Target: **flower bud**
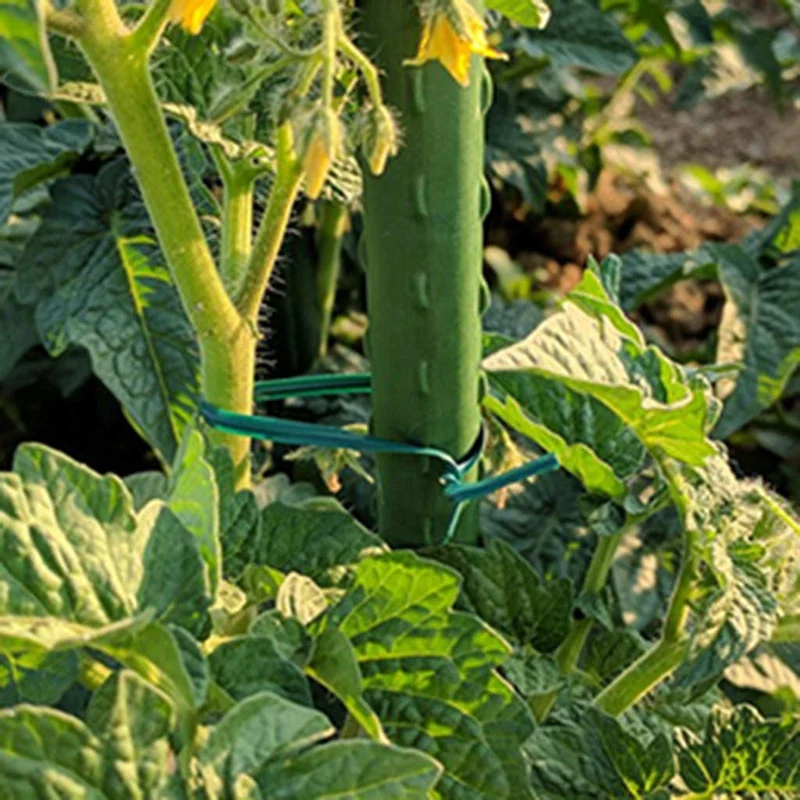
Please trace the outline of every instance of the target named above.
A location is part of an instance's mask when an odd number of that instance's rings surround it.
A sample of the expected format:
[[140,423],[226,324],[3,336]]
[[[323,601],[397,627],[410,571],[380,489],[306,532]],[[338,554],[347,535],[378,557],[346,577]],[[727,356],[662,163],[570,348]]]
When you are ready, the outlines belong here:
[[324,108],[317,111],[311,118],[311,126],[306,145],[303,165],[306,183],[306,193],[312,199],[317,199],[321,193],[333,163],[340,153],[343,138],[342,125],[336,113],[331,109]]
[[391,111],[385,106],[371,108],[368,116],[363,146],[363,150],[371,172],[376,176],[382,175],[385,170],[388,159],[397,154],[399,147],[397,126]]

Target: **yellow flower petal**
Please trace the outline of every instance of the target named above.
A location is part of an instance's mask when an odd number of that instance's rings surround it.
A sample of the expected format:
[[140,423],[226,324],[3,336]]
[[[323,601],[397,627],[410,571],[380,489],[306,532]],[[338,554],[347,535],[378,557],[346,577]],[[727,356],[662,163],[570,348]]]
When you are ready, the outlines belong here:
[[193,35],[199,34],[206,19],[213,9],[217,0],[173,0],[171,8],[171,20],[175,23],[179,24],[188,32]]
[[499,52],[490,47],[486,33],[486,26],[481,16],[467,0],[456,0],[453,10],[455,14],[455,24],[446,12],[437,12],[424,24],[422,37],[416,58],[405,63],[418,66],[432,60],[439,61],[457,82],[464,87],[469,86],[471,59],[473,54],[483,57],[505,59],[505,54]]

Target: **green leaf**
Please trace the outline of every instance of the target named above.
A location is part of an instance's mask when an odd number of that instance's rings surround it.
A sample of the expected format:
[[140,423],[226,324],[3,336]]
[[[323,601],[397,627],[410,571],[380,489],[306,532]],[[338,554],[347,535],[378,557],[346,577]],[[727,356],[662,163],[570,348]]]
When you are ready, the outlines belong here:
[[532,785],[542,800],[563,800],[567,798],[591,798],[595,800],[643,800],[667,795],[658,793],[667,787],[674,774],[673,752],[669,741],[663,733],[649,730],[644,737],[629,733],[613,718],[591,707],[575,711],[575,719],[566,719],[538,728],[525,745],[525,751],[532,764]]
[[779,600],[786,590],[794,591],[797,584],[796,531],[785,511],[774,507],[761,487],[750,482],[737,480],[725,458],[718,456],[709,460],[703,470],[684,469],[678,481],[689,512],[685,523],[699,564],[693,589],[690,651],[688,660],[675,675],[676,685],[686,687],[718,679],[725,669],[773,635],[779,616]]
[[293,618],[286,618],[276,610],[270,610],[262,614],[254,620],[248,631],[252,635],[271,639],[282,656],[304,668],[308,665],[314,645],[314,641],[307,629],[297,620]]
[[634,66],[638,59],[636,51],[612,15],[604,12],[591,0],[548,0],[553,15],[544,31],[530,31],[520,45],[523,51],[535,57],[548,56],[560,67],[575,66],[602,74],[619,75]]
[[216,684],[235,700],[240,700],[262,692],[271,692],[287,699],[308,706],[312,705],[308,682],[298,666],[286,657],[273,639],[262,636],[248,635],[230,639],[224,642],[210,654],[209,661],[212,677]]
[[665,254],[636,251],[625,254],[622,258],[622,280],[620,288],[620,305],[627,311],[634,310],[678,281],[690,279],[708,279],[716,277],[716,266],[704,250],[691,253]]
[[549,318],[524,341],[494,353],[483,361],[493,386],[505,395],[502,400],[492,396],[485,402],[489,410],[557,455],[562,465],[580,478],[591,491],[618,496],[624,492],[623,480],[641,469],[644,447],[655,455],[668,455],[686,463],[701,465],[714,450],[706,435],[717,408],[704,378],[688,378],[684,371],[653,347],[647,347],[640,332],[609,299],[598,277],[587,271],[580,285],[567,298],[560,312]]
[[541,652],[552,652],[563,641],[570,629],[572,609],[572,587],[570,582],[562,579],[543,584],[530,565],[508,545],[498,540],[491,540],[485,548],[454,546],[428,549],[423,554],[456,569],[464,577],[457,607],[475,614],[494,628],[523,645],[529,644]]
[[202,620],[210,600],[204,566],[195,539],[164,506],[155,500],[137,516],[130,495],[121,480],[113,476],[102,476],[56,452],[39,445],[24,445],[17,450],[13,472],[0,475],[0,650],[27,648],[35,651],[89,645],[102,647],[139,634],[154,615],[162,619],[193,623]]
[[792,185],[792,192],[789,200],[775,217],[767,226],[744,240],[743,244],[751,255],[767,255],[772,257],[790,254],[800,249],[800,181],[794,181]]
[[149,234],[149,223],[124,162],[115,162],[103,168],[97,176],[77,175],[58,181],[52,191],[53,203],[23,255],[19,275],[18,295],[22,302],[37,303],[37,324],[51,354],[58,355],[74,344],[87,348],[95,372],[121,402],[133,423],[168,463],[173,460],[184,431],[194,415],[198,380],[196,342],[166,268]]
[[528,561],[540,575],[571,578],[575,582],[581,580],[593,554],[595,539],[588,530],[579,503],[585,493],[578,481],[565,470],[540,476],[536,481],[526,483],[520,492],[511,493],[504,507],[494,507],[486,502],[482,509],[481,528],[485,538],[499,538],[507,542]]
[[154,609],[158,618],[163,621],[183,626],[199,636],[207,632],[210,626],[208,611],[212,601],[211,586],[203,556],[196,538],[170,509],[155,501],[144,508],[139,515],[139,524],[147,537],[147,544],[142,556],[144,571],[137,593],[137,607],[143,609]]
[[794,797],[800,789],[800,724],[795,720],[763,720],[755,709],[743,705],[730,712],[718,708],[713,712],[702,738],[687,731],[682,731],[678,737],[678,751],[680,776],[695,797],[704,798],[728,796],[745,798],[768,797]]
[[322,632],[315,642],[312,659],[306,668],[306,673],[338,697],[352,717],[370,738],[382,743],[388,743],[379,720],[364,699],[362,677],[355,653],[349,640],[342,632],[334,628],[328,628]]
[[134,796],[144,788],[159,785],[163,780],[166,770],[165,759],[168,749],[165,738],[174,725],[174,710],[169,699],[133,672],[125,670],[114,673],[93,695],[87,711],[86,720],[88,725],[98,737],[107,739],[112,748],[130,762],[130,768],[124,770],[119,762],[111,780],[106,780],[105,789],[113,796]]
[[565,684],[568,679],[558,665],[553,657],[527,652],[516,652],[503,667],[503,673],[521,695],[527,699],[557,691]]
[[162,472],[156,471],[147,471],[127,476],[123,479],[133,498],[135,510],[139,511],[152,500],[166,500],[168,484],[166,475]]
[[20,359],[30,348],[39,343],[39,336],[35,323],[33,307],[20,304],[14,296],[15,275],[13,271],[0,269],[0,339],[4,343],[0,353],[0,380],[4,379],[11,371]]
[[294,506],[275,501],[261,511],[261,523],[234,552],[226,552],[226,568],[236,575],[247,565],[266,565],[284,572],[298,572],[311,578],[324,588],[340,583],[353,565],[366,556],[381,552],[386,549],[381,540],[361,525],[336,502],[328,499],[313,499]]
[[9,654],[0,655],[0,707],[8,707],[15,704],[27,702],[39,705],[55,705],[78,678],[79,668],[79,660],[76,652],[56,652],[54,653],[25,653],[16,658]]
[[215,725],[198,753],[199,762],[212,767],[219,775],[231,781],[241,774],[253,775],[273,758],[285,758],[288,753],[308,746],[333,734],[335,730],[327,718],[319,712],[292,702],[270,692],[263,692],[249,697],[236,705]]
[[721,438],[727,437],[755,417],[760,411],[774,403],[781,395],[787,382],[800,362],[800,321],[796,313],[800,303],[800,260],[765,269],[741,247],[733,245],[717,245],[706,248],[718,260],[720,277],[727,299],[719,332],[717,361],[743,361],[744,371],[728,384],[723,412],[714,432]]
[[418,751],[384,746],[373,742],[341,741],[308,750],[300,755],[269,763],[256,777],[259,785],[270,800],[326,800],[333,798],[344,800],[428,800],[442,768],[431,758]]
[[10,74],[38,92],[47,92],[56,86],[56,71],[48,44],[43,11],[44,5],[43,0],[1,0],[0,5],[0,77]]
[[91,646],[109,655],[135,672],[164,693],[175,703],[179,714],[187,714],[190,720],[205,701],[208,688],[208,666],[198,644],[188,633],[174,626],[167,627],[160,624],[150,624],[110,636],[96,637],[91,641]]
[[198,430],[187,429],[177,455],[169,487],[168,506],[187,530],[195,536],[201,554],[207,566],[211,596],[215,597],[222,575],[222,556],[220,542],[220,498],[214,469],[206,458],[204,438]]
[[250,536],[257,540],[260,536],[260,515],[255,496],[251,490],[237,491],[235,485],[235,470],[233,460],[227,447],[213,447],[205,453],[207,459],[214,469],[219,496],[219,516],[220,542],[223,553],[224,574],[232,579],[237,577],[245,565],[244,561],[236,555],[242,544]]
[[488,8],[497,11],[517,23],[533,28],[545,28],[550,18],[550,10],[544,0],[488,0],[487,4]]
[[508,645],[472,615],[450,611],[459,593],[458,577],[448,569],[404,551],[366,559],[356,566],[353,584],[341,600],[313,626],[320,633],[333,627],[349,638],[362,673],[365,699],[383,723],[384,731],[394,744],[421,748],[443,764],[446,772],[436,788],[443,798],[492,798],[529,797],[528,781],[519,746],[534,728],[529,709],[495,671],[509,656]]
[[168,777],[169,767],[169,748],[166,736],[172,724],[172,712],[168,699],[130,672],[120,672],[101,688],[90,706],[88,717],[89,725],[60,711],[24,705],[0,713],[0,771],[5,792],[16,800],[38,800],[43,797],[81,798],[86,797],[108,800],[157,798]]
[[[32,124],[4,122],[0,127],[0,224],[4,224],[8,219],[14,199],[37,184],[66,172],[72,164],[89,147],[94,135],[94,128],[90,123],[80,120],[68,120],[53,125],[44,127]],[[2,6],[0,6],[0,20],[2,16]]]

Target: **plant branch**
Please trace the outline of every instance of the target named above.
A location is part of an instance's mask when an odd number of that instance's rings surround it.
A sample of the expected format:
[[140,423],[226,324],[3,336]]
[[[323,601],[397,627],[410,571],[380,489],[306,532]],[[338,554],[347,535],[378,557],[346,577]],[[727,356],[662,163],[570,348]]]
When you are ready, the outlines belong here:
[[[112,0],[78,0],[87,23],[78,41],[103,89],[113,118],[130,160],[172,276],[188,316],[197,335],[200,348],[202,390],[207,399],[217,405],[246,413],[251,409],[256,337],[253,330],[241,317],[226,291],[211,254],[166,126],[148,68],[148,52],[142,42],[129,34]],[[228,446],[237,469],[238,486],[249,483],[249,439],[214,433],[215,442]]]
[[149,53],[155,48],[169,20],[170,11],[172,4],[172,0],[153,0],[138,23],[131,36],[133,42],[136,49]]
[[345,205],[337,201],[328,201],[321,204],[320,219],[318,233],[318,244],[319,252],[317,286],[320,306],[320,337],[319,356],[326,356],[327,346],[341,263],[342,235],[346,220],[347,209]]
[[279,129],[276,152],[277,166],[275,179],[264,215],[259,226],[249,265],[242,286],[236,297],[236,304],[242,316],[255,327],[259,307],[270,280],[291,216],[292,209],[298,194],[303,175],[301,164],[294,151],[293,136],[290,122],[284,122]]
[[[606,584],[615,555],[624,534],[643,520],[638,519],[626,521],[625,526],[614,536],[600,536],[583,584],[583,595],[599,596]],[[588,617],[574,621],[566,638],[556,652],[556,661],[563,675],[574,671],[578,663],[587,638],[593,626],[593,618]],[[533,699],[531,706],[537,719],[540,723],[547,717],[557,697],[558,692],[554,690]]]
[[49,1],[44,5],[45,23],[47,28],[62,36],[75,38],[80,35],[84,26],[84,19],[79,15],[68,9],[57,9]]
[[613,681],[595,698],[595,704],[605,712],[614,715],[622,713],[670,675],[686,657],[689,646],[685,633],[686,624],[690,609],[690,601],[698,564],[696,533],[690,522],[690,510],[687,494],[683,490],[683,480],[678,469],[665,460],[661,465],[666,478],[671,499],[677,508],[684,523],[684,550],[681,567],[670,602],[660,640]]
[[363,76],[371,101],[375,107],[383,106],[383,94],[381,86],[379,73],[377,69],[365,53],[359,49],[351,39],[341,31],[338,43],[342,53],[354,63]]
[[257,178],[263,174],[263,170],[256,168],[247,160],[230,161],[219,148],[213,147],[212,153],[223,183],[224,192],[223,203],[221,262],[220,269],[224,283],[231,298],[236,296],[248,270],[252,250],[254,189]]
[[595,705],[606,713],[615,716],[623,713],[675,670],[682,663],[688,649],[688,642],[669,642],[663,638],[630,666],[595,698]]

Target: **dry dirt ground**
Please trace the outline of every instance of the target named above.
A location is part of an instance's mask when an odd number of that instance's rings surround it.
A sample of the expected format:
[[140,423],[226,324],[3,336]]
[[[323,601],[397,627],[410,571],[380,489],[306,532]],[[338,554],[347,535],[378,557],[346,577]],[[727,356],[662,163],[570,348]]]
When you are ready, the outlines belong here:
[[[587,202],[583,219],[528,219],[514,230],[490,231],[490,243],[508,247],[517,262],[546,287],[563,293],[576,285],[589,254],[601,257],[638,248],[667,253],[691,250],[707,241],[737,241],[766,222],[764,217],[755,213],[741,214],[690,193],[681,177],[683,166],[695,163],[709,170],[732,169],[747,165],[762,170],[785,190],[800,176],[800,111],[792,101],[800,92],[800,84],[789,87],[782,112],[760,86],[705,100],[689,110],[675,110],[674,97],[663,96],[652,106],[639,101],[632,112],[651,137],[659,181],[635,180],[617,168],[604,171]],[[722,304],[721,288],[713,282],[686,281],[678,285],[643,311],[644,321],[655,336],[670,344],[676,353],[701,349],[718,325]],[[779,27],[791,24],[774,0],[734,0],[733,4],[754,17],[760,25]]]

